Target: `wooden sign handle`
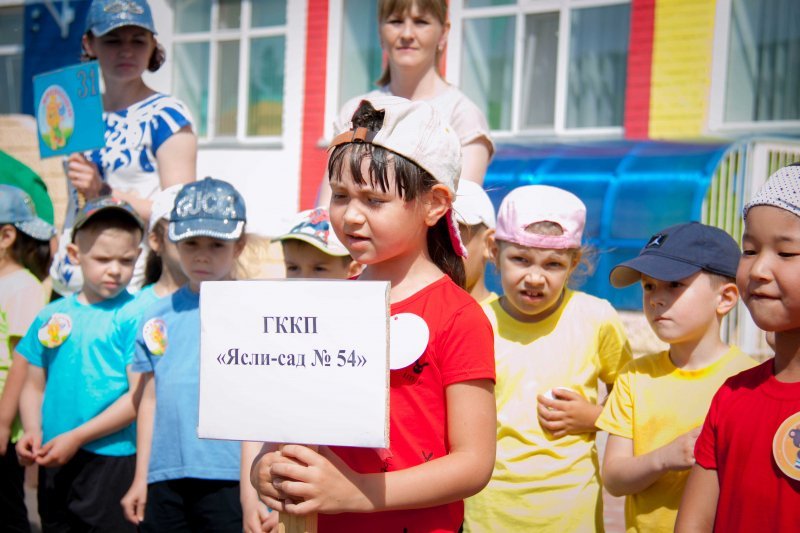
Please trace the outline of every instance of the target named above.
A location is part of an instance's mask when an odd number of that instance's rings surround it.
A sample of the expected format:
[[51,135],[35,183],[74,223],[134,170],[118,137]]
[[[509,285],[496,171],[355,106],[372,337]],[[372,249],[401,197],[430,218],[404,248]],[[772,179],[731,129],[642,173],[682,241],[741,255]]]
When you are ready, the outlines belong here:
[[[280,513],[279,518],[279,526],[278,531],[281,533],[317,533],[317,513],[313,513],[301,516],[295,515],[290,515],[286,513]],[[315,445],[308,445],[306,446],[317,452],[319,447]]]

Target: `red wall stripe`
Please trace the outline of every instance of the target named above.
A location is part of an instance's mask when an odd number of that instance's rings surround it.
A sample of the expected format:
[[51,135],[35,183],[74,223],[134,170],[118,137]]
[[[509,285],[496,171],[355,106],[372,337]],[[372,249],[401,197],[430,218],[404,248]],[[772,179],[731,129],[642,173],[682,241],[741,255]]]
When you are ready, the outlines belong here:
[[650,102],[652,61],[656,0],[632,0],[631,9],[631,22],[627,71],[624,127],[625,131],[625,137],[629,139],[646,139],[649,135]]
[[316,202],[319,186],[323,177],[327,160],[327,152],[317,144],[324,134],[327,48],[329,0],[308,0],[304,95],[301,154],[300,205],[301,210],[312,208]]

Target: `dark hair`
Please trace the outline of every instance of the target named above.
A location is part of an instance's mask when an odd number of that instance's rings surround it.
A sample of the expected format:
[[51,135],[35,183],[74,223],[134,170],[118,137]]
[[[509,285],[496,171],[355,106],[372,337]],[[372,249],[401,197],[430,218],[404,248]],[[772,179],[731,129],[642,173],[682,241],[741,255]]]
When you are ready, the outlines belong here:
[[[404,14],[410,11],[415,4],[420,12],[433,15],[443,26],[447,23],[447,4],[446,0],[380,0],[378,7],[378,24],[381,25],[391,16],[395,14]],[[390,84],[391,79],[391,75],[388,63],[376,83],[380,87]],[[437,73],[441,76],[439,67],[444,50],[437,49],[435,61],[435,66]]]
[[16,238],[10,250],[10,254],[14,261],[21,265],[28,270],[42,282],[47,276],[52,258],[49,241],[45,241],[33,238],[16,228]]
[[[151,72],[157,72],[165,62],[166,58],[166,52],[163,46],[152,36],[155,43],[155,47],[148,62],[147,70]],[[81,62],[85,62],[96,59],[96,57],[91,55],[82,47],[80,58]],[[96,38],[90,29],[85,35],[91,39]]]
[[[145,262],[145,266],[143,286],[154,284],[160,279],[163,269],[163,261],[160,255],[153,250],[148,248],[148,250]],[[165,237],[163,225],[158,222],[150,229],[151,233],[156,233],[159,239],[163,241]]]
[[[341,180],[342,169],[347,165],[355,183],[360,186],[366,185],[367,181],[361,171],[361,165],[365,158],[369,160],[368,178],[370,186],[379,188],[384,192],[390,190],[388,171],[390,167],[394,169],[396,192],[405,201],[411,201],[430,190],[438,182],[432,175],[410,160],[385,148],[368,143],[350,143],[336,146],[331,153],[328,163],[329,180]],[[427,237],[428,252],[433,262],[457,284],[463,288],[467,285],[463,259],[454,250],[450,235],[450,230],[447,216],[443,216],[428,230]],[[378,131],[382,125],[385,112],[376,110],[367,102],[362,102],[352,118],[354,128],[363,127],[373,131]]]
[[141,227],[132,215],[120,209],[103,209],[94,214],[82,225],[73,231],[72,242],[76,242],[78,234],[89,232],[97,232],[108,229],[118,229],[133,234],[138,234],[140,241],[143,236],[143,231]]

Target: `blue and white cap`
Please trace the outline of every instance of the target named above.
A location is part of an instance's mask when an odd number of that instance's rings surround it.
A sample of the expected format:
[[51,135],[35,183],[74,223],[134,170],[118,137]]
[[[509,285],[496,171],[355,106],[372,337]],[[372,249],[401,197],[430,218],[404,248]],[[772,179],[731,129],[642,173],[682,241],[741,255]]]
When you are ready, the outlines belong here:
[[176,242],[194,237],[209,237],[224,240],[237,240],[243,232],[246,220],[245,202],[242,196],[229,182],[209,177],[204,179],[185,185],[176,196],[174,207],[170,213],[168,236],[171,241]]
[[34,204],[30,196],[21,189],[10,185],[0,184],[0,224],[11,224],[24,233],[35,239],[46,241],[55,235],[55,230],[53,226],[37,216]]
[[125,26],[137,26],[145,29],[154,34],[156,33],[151,9],[146,0],[93,0],[89,8],[86,23],[86,32],[91,31],[94,36],[100,37],[118,28]]

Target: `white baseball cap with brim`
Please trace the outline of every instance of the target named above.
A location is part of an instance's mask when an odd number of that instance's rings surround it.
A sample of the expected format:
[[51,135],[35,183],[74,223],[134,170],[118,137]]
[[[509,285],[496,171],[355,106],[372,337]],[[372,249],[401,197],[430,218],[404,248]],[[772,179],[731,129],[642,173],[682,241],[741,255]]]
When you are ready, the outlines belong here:
[[489,228],[494,229],[496,225],[496,216],[494,207],[487,193],[481,186],[474,182],[467,180],[460,180],[453,207],[457,222],[469,226],[483,224]]
[[[435,179],[449,189],[455,199],[461,170],[461,146],[459,138],[447,121],[442,118],[430,104],[424,101],[413,101],[390,95],[375,95],[364,99],[361,103],[368,102],[374,109],[384,112],[383,123],[379,131],[373,131],[363,127],[354,128],[337,135],[330,144],[329,150],[346,143],[368,143],[385,148],[410,160],[426,171]],[[453,208],[446,215],[453,249],[459,256],[466,257],[467,252],[461,240],[457,225],[455,221]]]
[[311,245],[329,255],[341,257],[349,255],[349,251],[338,239],[330,224],[330,217],[327,209],[320,207],[315,209],[303,211],[297,214],[293,221],[291,229],[286,233],[272,240],[277,241],[297,240]]
[[152,231],[159,221],[163,219],[168,221],[170,213],[173,210],[176,198],[183,185],[173,185],[156,193],[152,199],[151,212],[149,222],[149,230]]

